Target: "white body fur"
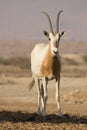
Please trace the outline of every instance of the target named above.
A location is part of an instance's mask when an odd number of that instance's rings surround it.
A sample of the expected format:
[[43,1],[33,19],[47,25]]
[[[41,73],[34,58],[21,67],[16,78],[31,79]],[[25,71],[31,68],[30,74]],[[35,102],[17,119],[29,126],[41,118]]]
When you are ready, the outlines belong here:
[[34,48],[31,54],[31,69],[33,74],[38,77],[41,77],[40,67],[43,59],[46,52],[47,47],[46,44],[40,43],[42,44],[37,44]]

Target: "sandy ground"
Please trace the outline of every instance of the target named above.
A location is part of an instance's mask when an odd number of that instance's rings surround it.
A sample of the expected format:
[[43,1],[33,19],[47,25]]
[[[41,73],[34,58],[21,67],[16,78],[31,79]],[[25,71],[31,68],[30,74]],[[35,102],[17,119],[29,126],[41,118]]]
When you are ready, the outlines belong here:
[[60,90],[61,96],[61,105],[63,116],[64,117],[60,118],[57,115],[57,108],[55,98],[55,85],[54,81],[49,82],[48,89],[48,95],[47,110],[47,114],[46,118],[41,117],[43,116],[38,116],[34,113],[37,109],[37,94],[35,86],[31,91],[29,91],[28,86],[30,79],[31,78],[25,77],[15,77],[7,76],[2,75],[1,77],[0,75],[0,130],[47,130],[51,130],[49,129],[56,130],[86,130],[87,128],[87,77],[62,77],[61,80],[61,86]]

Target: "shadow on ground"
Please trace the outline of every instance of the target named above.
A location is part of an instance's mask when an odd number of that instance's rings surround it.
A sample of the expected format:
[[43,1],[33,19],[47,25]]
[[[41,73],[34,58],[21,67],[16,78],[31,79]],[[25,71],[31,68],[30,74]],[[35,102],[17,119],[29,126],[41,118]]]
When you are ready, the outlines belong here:
[[67,123],[78,124],[76,123],[81,124],[87,124],[87,116],[79,116],[73,115],[63,114],[65,115],[61,118],[54,114],[47,115],[44,119],[42,116],[39,116],[33,113],[24,113],[20,111],[15,112],[9,111],[0,111],[0,123],[4,122],[5,121],[13,122],[14,123],[23,122],[27,122],[42,123],[46,123],[44,122],[49,123],[57,124],[60,123],[58,124],[63,123]]

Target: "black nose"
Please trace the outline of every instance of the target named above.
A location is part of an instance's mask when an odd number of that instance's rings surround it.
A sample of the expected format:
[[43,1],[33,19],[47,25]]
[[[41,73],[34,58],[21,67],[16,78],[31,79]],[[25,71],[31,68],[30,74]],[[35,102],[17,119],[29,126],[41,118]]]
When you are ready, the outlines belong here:
[[59,52],[57,51],[52,51],[56,54]]

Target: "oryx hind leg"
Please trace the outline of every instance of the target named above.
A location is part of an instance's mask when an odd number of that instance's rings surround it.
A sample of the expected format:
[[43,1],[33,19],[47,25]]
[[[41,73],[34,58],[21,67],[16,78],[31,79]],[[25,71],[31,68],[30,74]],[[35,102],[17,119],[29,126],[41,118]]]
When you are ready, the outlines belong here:
[[36,78],[35,77],[36,88],[37,86],[38,99],[38,107],[36,112],[39,116],[41,113],[41,109],[40,111],[41,107],[41,93],[40,84],[40,80]]

